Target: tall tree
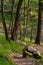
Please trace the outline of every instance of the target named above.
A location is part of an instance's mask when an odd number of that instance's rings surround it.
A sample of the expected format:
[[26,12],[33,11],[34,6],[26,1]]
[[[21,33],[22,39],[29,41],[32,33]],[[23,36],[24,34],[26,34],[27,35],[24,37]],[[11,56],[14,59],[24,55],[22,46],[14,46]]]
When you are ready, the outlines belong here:
[[39,0],[39,5],[38,16],[38,22],[37,33],[35,42],[36,44],[40,44],[40,40],[41,28],[41,17],[42,19],[41,14],[41,6],[42,0]]
[[[27,30],[28,26],[27,28],[28,24],[28,18],[29,20],[28,16],[29,18],[29,12],[28,14],[29,10],[29,0],[27,2],[27,6],[26,4],[26,0],[24,0],[24,24],[23,33],[23,37],[24,39],[27,35]],[[27,12],[27,13],[26,14],[26,12]]]
[[9,38],[6,25],[5,21],[4,12],[4,0],[1,0],[1,9],[2,21],[3,26],[5,34],[6,40],[9,40]]
[[26,34],[26,4],[25,0],[24,1],[24,23],[23,34],[23,38],[25,38]]
[[23,0],[19,0],[17,7],[15,20],[13,31],[13,38],[11,39],[16,40],[17,40],[17,34],[20,21],[20,11],[22,4]]
[[11,40],[13,37],[13,30],[14,18],[14,0],[12,0],[11,9],[11,23],[10,21],[11,25],[10,24],[11,28],[11,38],[12,36]]

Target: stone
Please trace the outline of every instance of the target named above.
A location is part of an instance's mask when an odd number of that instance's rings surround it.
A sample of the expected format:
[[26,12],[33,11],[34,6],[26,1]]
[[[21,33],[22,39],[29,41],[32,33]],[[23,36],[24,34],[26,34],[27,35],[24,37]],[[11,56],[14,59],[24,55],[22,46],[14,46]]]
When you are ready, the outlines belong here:
[[32,56],[37,59],[41,59],[41,55],[39,51],[35,48],[31,46],[26,46],[23,50],[23,57],[26,57],[30,52]]

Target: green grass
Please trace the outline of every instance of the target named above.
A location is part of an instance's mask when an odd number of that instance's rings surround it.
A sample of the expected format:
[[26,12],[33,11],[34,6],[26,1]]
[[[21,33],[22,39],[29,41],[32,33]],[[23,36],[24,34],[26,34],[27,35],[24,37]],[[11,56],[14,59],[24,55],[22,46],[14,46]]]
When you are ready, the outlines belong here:
[[[6,65],[7,64],[7,65],[13,65],[13,64],[16,65],[13,62],[11,57],[9,57],[10,52],[11,53],[12,50],[13,52],[22,52],[22,50],[25,47],[20,45],[19,43],[12,41],[9,43],[8,41],[6,41],[4,35],[2,35],[0,34],[0,59],[1,61],[0,62],[1,65]],[[6,58],[8,58],[6,59]],[[9,59],[7,60],[7,59]],[[5,61],[5,62],[4,62]],[[12,63],[12,64],[11,64]]]
[[4,58],[0,58],[0,65],[15,65]]

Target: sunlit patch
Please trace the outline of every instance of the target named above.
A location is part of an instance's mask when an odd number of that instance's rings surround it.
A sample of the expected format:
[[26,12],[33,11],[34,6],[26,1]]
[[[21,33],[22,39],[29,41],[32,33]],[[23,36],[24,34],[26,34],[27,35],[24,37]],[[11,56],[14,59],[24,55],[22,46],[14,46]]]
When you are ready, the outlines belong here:
[[1,33],[0,32],[0,36],[5,34]]

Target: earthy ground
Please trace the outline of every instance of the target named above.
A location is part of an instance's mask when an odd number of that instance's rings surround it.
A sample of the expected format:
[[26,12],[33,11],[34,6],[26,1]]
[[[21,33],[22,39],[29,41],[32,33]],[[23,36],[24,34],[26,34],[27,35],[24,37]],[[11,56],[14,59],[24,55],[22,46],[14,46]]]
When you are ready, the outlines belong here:
[[[35,63],[35,59],[33,58],[22,58],[22,53],[19,53],[11,52],[10,56],[12,57],[14,62],[18,65],[34,65]],[[36,46],[38,45],[36,45],[33,47],[40,51],[40,53],[43,52],[43,46],[41,45]]]
[[33,65],[33,59],[31,58],[22,58],[22,53],[11,53],[11,55],[10,55],[13,59],[14,62],[18,65]]

